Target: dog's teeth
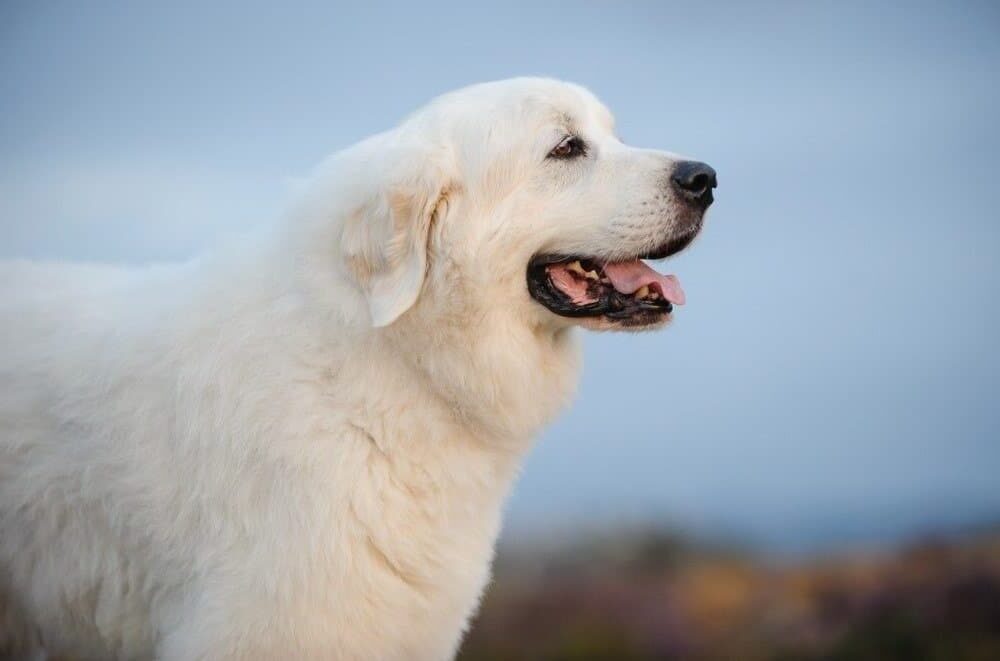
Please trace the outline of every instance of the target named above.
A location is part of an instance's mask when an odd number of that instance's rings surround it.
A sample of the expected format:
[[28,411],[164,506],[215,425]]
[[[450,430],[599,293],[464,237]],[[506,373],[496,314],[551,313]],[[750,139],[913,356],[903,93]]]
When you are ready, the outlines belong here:
[[596,281],[600,281],[600,277],[597,270],[585,271],[580,261],[578,260],[567,264],[566,269],[571,272],[575,273],[589,280]]
[[634,296],[637,298],[646,298],[649,293],[649,287],[645,285],[635,292]]

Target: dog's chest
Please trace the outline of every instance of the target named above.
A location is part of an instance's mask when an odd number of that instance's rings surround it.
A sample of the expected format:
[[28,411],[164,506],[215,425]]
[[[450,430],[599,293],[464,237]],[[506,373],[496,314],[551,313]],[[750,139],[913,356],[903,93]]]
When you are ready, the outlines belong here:
[[355,653],[366,658],[449,659],[489,577],[494,544],[499,528],[502,505],[516,467],[516,459],[459,439],[439,438],[406,446],[380,447],[364,429],[347,430],[352,450],[342,458],[340,499],[324,554],[312,560],[325,564],[309,571],[325,588],[314,595],[322,600],[326,621],[352,621],[358,626],[339,632],[338,647],[348,659]]

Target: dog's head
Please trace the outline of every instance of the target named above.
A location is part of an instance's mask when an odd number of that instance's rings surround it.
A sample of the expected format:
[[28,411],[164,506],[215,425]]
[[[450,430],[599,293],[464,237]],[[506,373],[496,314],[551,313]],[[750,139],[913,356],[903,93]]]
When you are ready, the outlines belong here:
[[388,326],[414,307],[440,317],[480,318],[500,312],[535,326],[561,327],[576,323],[592,328],[633,329],[658,327],[669,319],[674,306],[684,303],[684,294],[675,276],[658,274],[641,260],[665,258],[685,248],[700,230],[716,184],[716,173],[707,165],[662,152],[625,146],[616,135],[611,114],[587,89],[546,79],[516,79],[470,87],[438,98],[394,130],[370,139],[344,153],[338,170],[355,200],[342,226],[341,249],[349,273],[367,301],[373,325]]

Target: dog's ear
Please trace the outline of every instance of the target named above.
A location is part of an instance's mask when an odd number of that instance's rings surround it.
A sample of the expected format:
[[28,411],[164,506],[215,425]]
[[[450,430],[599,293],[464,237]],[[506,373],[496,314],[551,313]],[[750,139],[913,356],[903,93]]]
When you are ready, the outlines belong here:
[[422,289],[428,265],[428,243],[431,226],[446,211],[449,181],[438,161],[424,150],[393,149],[366,164],[381,174],[368,181],[375,186],[364,193],[365,200],[346,219],[342,240],[342,251],[347,267],[366,297],[373,326],[382,327],[392,323],[415,303]]

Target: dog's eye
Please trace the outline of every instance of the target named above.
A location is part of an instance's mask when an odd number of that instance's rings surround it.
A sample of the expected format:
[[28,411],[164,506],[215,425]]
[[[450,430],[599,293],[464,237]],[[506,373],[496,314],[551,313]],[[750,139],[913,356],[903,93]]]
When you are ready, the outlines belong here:
[[561,141],[557,146],[552,149],[548,155],[550,158],[563,159],[568,159],[583,156],[586,151],[586,146],[581,138],[574,136],[568,136]]

